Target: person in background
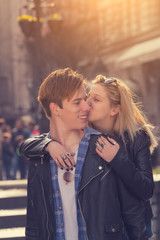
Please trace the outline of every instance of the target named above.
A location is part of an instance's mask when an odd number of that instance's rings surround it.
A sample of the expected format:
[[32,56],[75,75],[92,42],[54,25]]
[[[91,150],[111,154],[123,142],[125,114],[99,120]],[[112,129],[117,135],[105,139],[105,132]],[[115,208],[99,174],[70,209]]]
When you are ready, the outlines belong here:
[[29,121],[28,127],[29,133],[29,137],[33,137],[41,134],[40,133],[39,125],[34,123],[32,120],[30,123]]
[[37,136],[40,135],[40,131],[39,126],[40,125],[36,124],[33,129],[31,137]]
[[32,135],[32,134],[35,124],[33,121],[30,121],[27,125],[28,133],[29,131],[28,137],[31,137]]
[[[48,139],[61,143],[67,151],[65,154],[61,155],[62,162],[57,158],[51,158],[38,144],[33,147],[32,142],[36,137],[26,140],[20,147],[21,154],[31,158],[28,179],[28,187],[26,240],[35,239],[42,240],[46,239],[53,240],[63,239],[70,240],[98,240],[110,240],[114,239],[119,240],[123,240],[123,234],[124,224],[128,234],[132,240],[146,240],[144,217],[144,210],[141,201],[131,195],[122,182],[114,173],[106,161],[105,161],[95,152],[97,138],[101,134],[94,129],[86,127],[88,120],[88,116],[90,108],[86,102],[85,83],[83,76],[68,68],[54,71],[46,78],[40,87],[38,98],[46,114],[50,121],[50,132],[47,134],[43,134],[48,145]],[[107,136],[110,142],[110,147],[107,159],[111,160],[120,156],[124,152],[114,138]],[[30,147],[30,142],[32,150],[35,154],[31,154]],[[99,143],[102,149],[103,144]],[[39,142],[42,139],[37,138]],[[42,154],[38,153],[42,150]],[[71,160],[71,152],[73,157]]]
[[2,147],[3,137],[4,129],[6,124],[6,120],[4,118],[0,118],[0,180],[2,180],[3,176],[3,169],[2,154]]
[[19,135],[21,139],[22,136],[24,140],[28,138],[29,137],[29,133],[27,129],[25,127],[23,123],[22,119],[17,119],[16,122],[15,127],[12,131],[12,137],[11,141],[14,151],[13,165],[12,167],[13,175],[13,179],[16,179],[17,177],[17,170],[20,170],[20,176],[21,178],[25,178],[24,173],[25,172],[23,168],[23,167],[20,166],[25,166],[25,159],[21,157],[17,154],[17,149],[19,149]]
[[10,180],[11,178],[11,170],[12,162],[13,154],[13,150],[11,146],[11,134],[7,132],[6,132],[4,133],[3,133],[2,150],[2,157],[3,165],[5,172],[5,176],[7,180]]

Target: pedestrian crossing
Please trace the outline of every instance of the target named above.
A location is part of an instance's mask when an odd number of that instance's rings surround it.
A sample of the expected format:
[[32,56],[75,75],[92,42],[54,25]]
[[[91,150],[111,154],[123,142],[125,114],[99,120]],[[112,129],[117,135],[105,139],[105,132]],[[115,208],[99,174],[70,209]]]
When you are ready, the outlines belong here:
[[25,238],[25,234],[26,212],[27,186],[27,181],[25,180],[15,180],[13,181],[1,181],[0,184],[0,240],[4,239],[5,240],[24,240]]
[[24,227],[20,228],[21,227],[17,228],[3,229],[0,230],[0,239],[3,240],[1,239],[8,240],[24,240],[25,238],[25,229]]

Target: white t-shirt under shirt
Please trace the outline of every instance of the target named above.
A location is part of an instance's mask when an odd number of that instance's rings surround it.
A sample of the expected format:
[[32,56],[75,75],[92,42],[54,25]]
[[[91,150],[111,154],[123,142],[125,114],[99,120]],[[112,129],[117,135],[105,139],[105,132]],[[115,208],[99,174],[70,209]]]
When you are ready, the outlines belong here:
[[[63,178],[63,175],[66,170],[61,170],[63,169],[58,168],[58,179],[61,195],[63,209],[64,219],[65,238],[67,240],[78,240],[78,232],[77,213],[76,201],[75,190],[75,181],[73,180],[72,182],[66,183]],[[76,163],[77,159],[78,148],[73,157]],[[72,172],[75,176],[75,167]]]

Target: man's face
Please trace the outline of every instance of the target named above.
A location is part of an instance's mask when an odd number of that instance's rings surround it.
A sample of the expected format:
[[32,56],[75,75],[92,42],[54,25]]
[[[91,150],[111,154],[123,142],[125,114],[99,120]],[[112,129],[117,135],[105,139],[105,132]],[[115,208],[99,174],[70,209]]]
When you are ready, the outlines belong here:
[[88,123],[88,116],[90,108],[88,104],[86,103],[85,98],[86,100],[86,95],[85,91],[83,87],[81,87],[73,96],[70,100],[65,99],[65,100],[62,101],[62,109],[59,109],[59,116],[62,122],[64,127],[69,130],[77,130],[84,129]]

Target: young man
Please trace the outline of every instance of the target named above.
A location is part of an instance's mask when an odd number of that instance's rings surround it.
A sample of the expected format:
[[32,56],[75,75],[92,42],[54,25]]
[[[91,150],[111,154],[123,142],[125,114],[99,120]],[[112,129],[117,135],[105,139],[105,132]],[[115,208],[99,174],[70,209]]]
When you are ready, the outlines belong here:
[[[27,224],[26,229],[26,240],[63,240],[61,239],[70,240],[122,240],[125,227],[131,240],[146,240],[145,233],[144,213],[142,203],[129,194],[120,180],[114,174],[109,166],[95,151],[95,143],[97,139],[98,132],[86,126],[88,119],[89,107],[85,101],[86,96],[85,91],[85,82],[83,76],[68,68],[58,70],[52,73],[45,79],[40,88],[38,98],[46,114],[50,121],[50,133],[42,135],[43,140],[40,138],[27,139],[21,146],[20,150],[21,154],[32,158],[29,169],[28,182]],[[50,155],[44,150],[50,141],[57,141],[63,145],[68,151],[74,153],[73,157],[76,164],[75,166],[70,160],[70,155],[66,153],[61,159],[51,159]],[[118,157],[119,144],[117,144],[110,158]]]

